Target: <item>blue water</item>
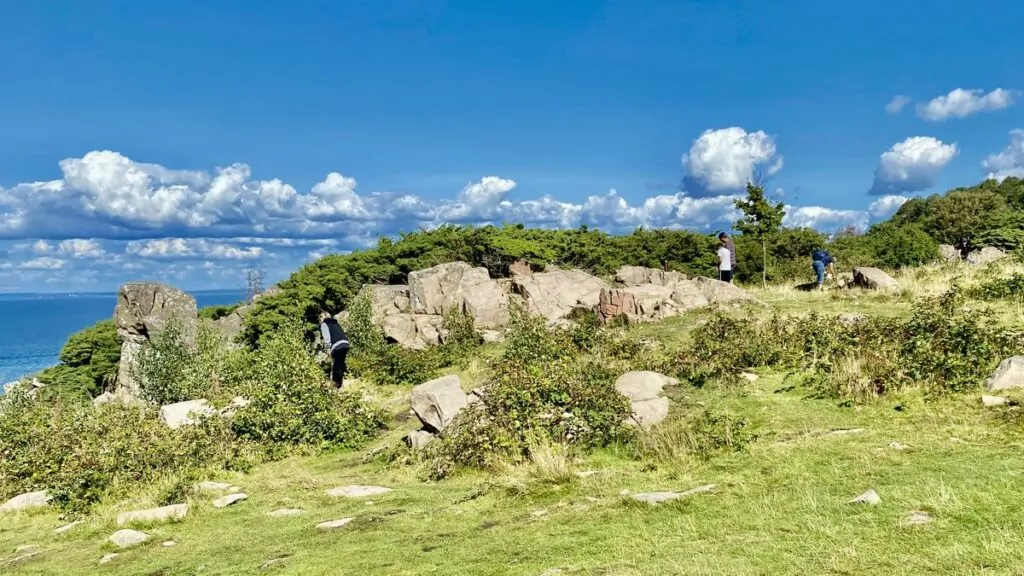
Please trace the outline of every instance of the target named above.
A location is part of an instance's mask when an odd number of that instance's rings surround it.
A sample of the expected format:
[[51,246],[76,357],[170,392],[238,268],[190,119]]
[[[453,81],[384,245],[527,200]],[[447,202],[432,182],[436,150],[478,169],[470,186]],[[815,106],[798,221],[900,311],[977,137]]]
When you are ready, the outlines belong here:
[[[112,318],[117,296],[113,293],[71,294],[0,294],[0,385],[57,363],[59,351],[70,335],[103,319]],[[237,303],[243,298],[242,291],[199,291],[192,293],[199,307]]]

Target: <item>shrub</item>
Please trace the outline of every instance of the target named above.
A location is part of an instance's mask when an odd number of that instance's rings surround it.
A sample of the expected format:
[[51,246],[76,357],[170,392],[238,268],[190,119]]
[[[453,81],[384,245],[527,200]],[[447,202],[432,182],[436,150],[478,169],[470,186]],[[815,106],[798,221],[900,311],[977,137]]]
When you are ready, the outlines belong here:
[[212,400],[220,391],[221,369],[226,353],[222,335],[205,323],[200,323],[196,335],[186,334],[181,324],[173,319],[163,331],[156,335],[140,350],[134,368],[134,376],[139,383],[141,395],[144,399],[159,405],[201,398]]
[[704,461],[724,452],[743,452],[753,437],[748,428],[749,424],[747,420],[728,413],[705,409],[701,409],[696,412],[673,418],[642,435],[633,444],[633,448],[638,456],[660,460],[669,461],[684,457],[693,457]]
[[217,305],[204,307],[198,310],[198,317],[203,319],[216,320],[230,315],[242,305],[240,304],[235,304],[231,305]]
[[355,447],[361,445],[384,427],[384,414],[378,409],[367,406],[352,392],[335,390],[327,381],[299,329],[295,327],[268,338],[259,350],[244,352],[232,359],[231,368],[225,374],[226,384],[235,392],[251,401],[235,414],[231,427],[240,438],[257,443],[271,456],[278,456],[289,448],[297,446],[328,447]]
[[48,404],[22,399],[10,399],[0,417],[0,496],[5,498],[24,491],[48,489],[56,505],[73,512],[82,512],[112,490],[147,484],[159,477],[194,474],[199,471],[211,469],[246,469],[257,460],[251,445],[237,440],[223,419],[213,418],[173,431],[157,420],[154,408],[130,406],[114,403],[95,409],[90,405],[69,403]]
[[483,386],[481,403],[463,411],[437,442],[428,449],[431,474],[435,477],[446,476],[459,466],[486,467],[505,460],[521,461],[529,456],[531,446],[553,442],[569,446],[594,447],[629,438],[632,430],[624,423],[631,410],[629,400],[614,389],[616,374],[586,355],[581,355],[568,330],[548,330],[544,318],[530,316],[520,309],[514,309],[503,355],[492,363],[490,380]]
[[47,385],[47,394],[60,396],[95,397],[116,378],[120,359],[121,343],[112,320],[104,320],[71,336],[59,352],[59,365],[47,369],[38,375],[39,380]]
[[1019,300],[1024,299],[1024,274],[1019,273],[1008,277],[1001,277],[988,279],[980,283],[965,290],[965,295],[971,298],[986,301],[1001,300],[1006,299]]

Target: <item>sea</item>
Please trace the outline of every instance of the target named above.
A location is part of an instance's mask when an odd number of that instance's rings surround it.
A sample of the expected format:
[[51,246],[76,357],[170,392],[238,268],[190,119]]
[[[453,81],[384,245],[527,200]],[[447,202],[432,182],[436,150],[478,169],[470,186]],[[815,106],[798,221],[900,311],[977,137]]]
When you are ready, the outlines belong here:
[[[109,293],[38,294],[26,293],[10,293],[0,294],[0,386],[58,363],[58,354],[68,337],[100,320],[112,318],[117,296],[113,291]],[[213,305],[225,305],[240,302],[245,297],[241,290],[191,291],[200,308]]]

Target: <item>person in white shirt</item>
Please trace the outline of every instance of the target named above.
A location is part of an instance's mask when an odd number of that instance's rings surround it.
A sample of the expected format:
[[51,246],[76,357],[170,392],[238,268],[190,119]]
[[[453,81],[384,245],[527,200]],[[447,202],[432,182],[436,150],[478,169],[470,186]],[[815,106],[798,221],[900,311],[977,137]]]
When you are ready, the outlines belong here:
[[732,283],[733,276],[732,259],[732,253],[726,244],[722,242],[717,249],[719,277],[720,281]]

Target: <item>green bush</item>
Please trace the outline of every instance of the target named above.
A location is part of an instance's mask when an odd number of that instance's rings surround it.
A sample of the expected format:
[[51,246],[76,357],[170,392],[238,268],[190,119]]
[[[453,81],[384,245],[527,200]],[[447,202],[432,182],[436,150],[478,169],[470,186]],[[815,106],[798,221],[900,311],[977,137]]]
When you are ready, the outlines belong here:
[[234,415],[232,428],[239,438],[257,443],[271,456],[277,456],[293,446],[332,447],[356,447],[371,438],[384,427],[384,416],[380,410],[366,405],[352,392],[335,390],[327,379],[297,326],[269,338],[261,348],[255,351],[244,351],[232,357],[224,372],[224,385],[234,393],[251,401]]
[[216,320],[230,315],[238,309],[242,304],[234,304],[232,305],[217,305],[204,307],[198,310],[198,317],[203,319]]
[[635,452],[640,457],[666,461],[675,460],[682,456],[692,457],[706,461],[716,455],[727,452],[744,452],[754,435],[749,431],[749,423],[746,419],[737,417],[729,413],[703,408],[690,413],[674,417],[641,436],[632,445]]
[[147,485],[157,478],[194,474],[203,470],[246,469],[257,461],[252,445],[236,440],[224,419],[214,417],[176,430],[168,429],[156,416],[155,409],[111,403],[95,409],[89,404],[64,403],[52,404],[11,397],[0,414],[0,500],[22,492],[44,489],[49,491],[56,505],[73,512],[81,512],[104,497],[111,490]]
[[505,350],[490,366],[491,376],[483,387],[481,404],[464,412],[428,450],[431,473],[435,476],[447,475],[460,466],[491,466],[494,462],[507,460],[520,461],[527,456],[532,443],[553,441],[570,446],[593,447],[628,439],[633,431],[624,423],[631,412],[630,401],[614,389],[616,374],[581,352],[568,330],[549,330],[544,318],[531,316],[514,307]]
[[133,376],[139,382],[141,397],[158,405],[173,403],[201,398],[211,400],[220,395],[219,384],[222,377],[220,369],[227,354],[222,335],[204,322],[200,324],[195,334],[186,334],[181,324],[173,319],[163,331],[152,337],[149,344],[141,349],[133,369]]
[[95,397],[116,379],[120,359],[121,345],[113,320],[103,320],[92,326],[76,333],[69,337],[59,354],[59,364],[43,371],[36,377],[47,385],[47,395],[85,397]]
[[971,298],[984,301],[1005,300],[1014,300],[1019,301],[1024,298],[1024,274],[1017,274],[1007,277],[990,278],[964,291],[965,295]]

